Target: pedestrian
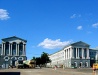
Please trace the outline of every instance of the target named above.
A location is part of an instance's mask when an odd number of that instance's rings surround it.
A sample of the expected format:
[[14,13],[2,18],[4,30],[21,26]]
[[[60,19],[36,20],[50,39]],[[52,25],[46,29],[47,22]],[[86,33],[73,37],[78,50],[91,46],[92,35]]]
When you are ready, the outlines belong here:
[[94,75],[96,75],[96,67],[93,67],[93,71]]
[[54,68],[56,71],[57,67],[56,64]]

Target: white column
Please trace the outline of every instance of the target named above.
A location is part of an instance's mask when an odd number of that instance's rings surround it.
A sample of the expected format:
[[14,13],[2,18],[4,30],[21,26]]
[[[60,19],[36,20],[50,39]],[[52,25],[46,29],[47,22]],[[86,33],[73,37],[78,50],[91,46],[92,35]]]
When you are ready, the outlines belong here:
[[67,51],[68,60],[69,58],[69,49],[67,49],[68,53]]
[[65,59],[65,49],[63,55],[64,57],[64,61]]
[[16,55],[18,55],[17,52],[17,42],[16,45]]
[[24,46],[24,52],[25,54],[23,55],[26,55],[26,43]]
[[4,56],[5,54],[5,42],[4,44]]
[[82,48],[82,59],[84,59],[84,48]]
[[10,42],[9,44],[9,56],[11,52],[10,51],[11,51],[10,48]]
[[89,56],[89,48],[87,48],[87,59],[91,58]]
[[77,47],[76,50],[76,59],[78,57],[77,52]]
[[72,57],[70,58],[73,58],[73,48],[71,48],[71,55]]
[[64,54],[65,60],[66,58],[66,51],[65,49]]
[[70,58],[72,58],[72,49],[70,47]]
[[74,58],[74,48],[72,48],[72,58]]
[[66,51],[66,60],[68,58],[67,55],[67,48]]
[[11,57],[12,55],[12,42],[11,44]]
[[18,46],[18,57],[19,55],[19,44],[17,44]]
[[70,47],[69,50],[69,55],[68,53],[69,56],[69,60],[70,58]]
[[2,55],[4,55],[4,51],[3,44],[2,42]]

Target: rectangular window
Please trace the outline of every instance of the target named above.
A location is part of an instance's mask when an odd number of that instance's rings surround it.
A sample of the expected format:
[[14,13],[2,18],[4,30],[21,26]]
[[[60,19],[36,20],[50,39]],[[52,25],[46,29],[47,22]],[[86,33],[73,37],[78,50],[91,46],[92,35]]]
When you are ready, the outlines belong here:
[[74,56],[76,59],[76,48],[74,48]]
[[16,49],[12,50],[12,55],[16,55],[16,50],[14,50]]
[[82,58],[82,48],[79,48],[79,57]]
[[19,50],[19,55],[22,55],[22,50]]
[[0,47],[0,54],[1,56],[1,51],[2,49]]
[[5,51],[5,55],[8,55],[9,53],[9,49],[6,49]]
[[[84,56],[86,59],[87,55],[87,51],[88,50],[84,49]],[[92,52],[90,52],[90,55],[92,55]]]

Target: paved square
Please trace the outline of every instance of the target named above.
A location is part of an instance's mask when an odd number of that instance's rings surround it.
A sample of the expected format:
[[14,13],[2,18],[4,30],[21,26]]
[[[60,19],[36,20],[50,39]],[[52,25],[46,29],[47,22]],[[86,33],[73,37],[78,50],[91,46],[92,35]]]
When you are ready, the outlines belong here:
[[[92,71],[92,69],[66,69],[64,70],[59,68],[56,70],[51,69],[53,68],[43,68],[41,69],[6,69],[0,70],[0,72],[20,72],[21,75],[94,75]],[[98,75],[98,71],[96,71],[97,74],[95,75]]]

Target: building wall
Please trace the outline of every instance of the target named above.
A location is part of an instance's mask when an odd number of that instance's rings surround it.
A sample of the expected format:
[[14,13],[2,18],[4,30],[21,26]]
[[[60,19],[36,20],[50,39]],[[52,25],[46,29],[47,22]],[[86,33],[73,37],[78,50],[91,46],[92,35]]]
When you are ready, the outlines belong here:
[[[57,66],[64,65],[64,66],[69,68],[76,65],[76,67],[86,67],[90,67],[90,63],[89,50],[89,45],[86,44],[82,42],[77,42],[79,43],[76,43],[72,45],[70,45],[55,53],[49,56],[52,61],[51,64],[52,66],[57,65]],[[81,62],[81,66],[80,65]]]
[[0,43],[0,67],[2,63],[2,58],[1,53],[2,49],[2,45]]
[[54,66],[55,65],[59,65],[63,64],[64,58],[65,60],[64,55],[64,51],[60,51],[56,53],[50,56],[49,56],[52,62],[51,64]]
[[3,65],[3,68],[8,68],[8,66],[13,65],[11,66],[16,66],[16,62],[18,61],[22,61],[27,59],[26,54],[26,42],[23,40],[16,37],[11,37],[13,38],[7,38],[9,39],[2,40],[2,48],[1,55],[2,53],[1,60],[2,60],[1,65]]
[[90,65],[92,68],[93,64],[94,63],[98,63],[98,49],[90,49]]
[[98,49],[90,49],[90,56],[92,60],[96,60],[96,56],[94,55],[98,54]]
[[2,49],[2,45],[0,43],[0,54],[1,56]]

